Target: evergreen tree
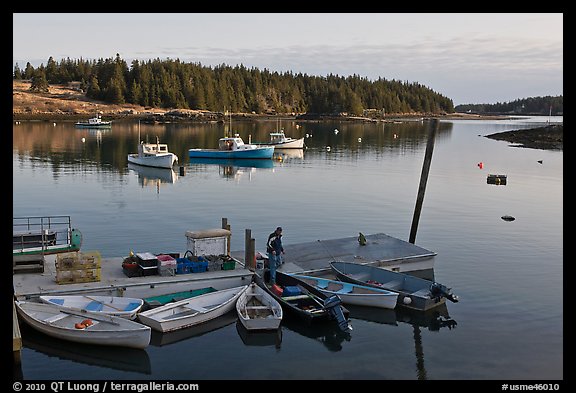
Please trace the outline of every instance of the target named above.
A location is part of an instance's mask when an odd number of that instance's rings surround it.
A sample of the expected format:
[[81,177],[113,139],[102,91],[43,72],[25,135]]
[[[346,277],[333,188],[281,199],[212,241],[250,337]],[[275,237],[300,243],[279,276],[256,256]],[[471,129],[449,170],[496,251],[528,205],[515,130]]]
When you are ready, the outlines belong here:
[[46,78],[45,71],[42,67],[38,69],[37,69],[32,77],[31,83],[30,90],[34,92],[48,92],[49,90],[49,84]]
[[23,74],[20,68],[19,67],[18,63],[16,63],[14,68],[13,79],[17,80],[21,80],[23,78]]

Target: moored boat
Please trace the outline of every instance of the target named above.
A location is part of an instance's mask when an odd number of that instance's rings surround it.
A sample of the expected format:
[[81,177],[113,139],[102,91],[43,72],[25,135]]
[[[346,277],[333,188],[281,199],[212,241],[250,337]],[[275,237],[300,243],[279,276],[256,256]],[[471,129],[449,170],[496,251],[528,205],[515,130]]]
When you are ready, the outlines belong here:
[[285,134],[283,129],[279,131],[270,133],[270,140],[267,142],[254,142],[255,145],[260,146],[272,146],[278,149],[304,149],[304,137],[296,139],[297,138],[287,137]]
[[165,332],[173,331],[200,324],[218,317],[234,309],[236,301],[248,286],[241,286],[212,292],[168,304],[145,311],[138,314],[138,320],[156,331]]
[[42,295],[38,298],[44,303],[52,304],[79,311],[84,310],[131,319],[135,319],[137,314],[143,306],[143,300],[138,298],[108,296],[86,295]]
[[348,262],[334,261],[330,263],[331,268],[336,274],[339,280],[377,288],[381,288],[398,293],[397,306],[402,306],[413,309],[425,311],[442,304],[448,299],[453,302],[458,302],[458,297],[451,293],[450,289],[441,284],[407,274],[393,271],[373,266]]
[[378,288],[346,282],[333,280],[325,278],[295,274],[291,275],[297,278],[312,285],[325,294],[329,296],[334,295],[338,295],[344,304],[349,304],[353,305],[374,307],[390,309],[394,309],[397,303],[398,293],[380,288]]
[[273,330],[279,327],[282,320],[283,314],[282,308],[278,301],[266,291],[253,282],[248,287],[238,299],[236,303],[236,308],[239,320],[247,330]]
[[234,137],[224,137],[219,139],[218,145],[218,149],[209,149],[195,148],[189,149],[189,158],[206,158],[229,159],[271,159],[274,152],[274,146],[258,146],[254,144],[245,144],[237,133]]
[[76,311],[55,305],[29,301],[15,301],[18,314],[27,324],[39,331],[53,337],[79,343],[137,348],[144,348],[149,345],[151,334],[150,327],[128,319],[99,313],[80,310]]
[[110,128],[112,124],[112,121],[103,121],[98,113],[95,117],[91,118],[90,118],[86,121],[80,121],[75,123],[75,126],[79,128]]
[[137,153],[132,153],[127,155],[128,162],[144,166],[162,168],[167,168],[171,169],[178,160],[177,155],[168,151],[168,145],[159,143],[158,136],[156,143],[148,143],[140,142]]
[[276,270],[276,283],[273,285],[266,283],[264,279],[258,276],[256,278],[256,283],[278,301],[285,311],[309,322],[336,320],[341,330],[349,332],[352,328],[348,320],[349,311],[341,305],[341,299],[337,296],[327,296],[314,287],[290,275]]

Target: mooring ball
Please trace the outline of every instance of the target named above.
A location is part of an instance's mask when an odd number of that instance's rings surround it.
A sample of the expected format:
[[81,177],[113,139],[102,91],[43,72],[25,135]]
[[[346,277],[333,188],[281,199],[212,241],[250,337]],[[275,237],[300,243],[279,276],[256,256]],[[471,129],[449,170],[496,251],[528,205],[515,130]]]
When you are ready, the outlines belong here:
[[411,304],[412,300],[410,297],[404,297],[403,302],[403,303],[407,305]]

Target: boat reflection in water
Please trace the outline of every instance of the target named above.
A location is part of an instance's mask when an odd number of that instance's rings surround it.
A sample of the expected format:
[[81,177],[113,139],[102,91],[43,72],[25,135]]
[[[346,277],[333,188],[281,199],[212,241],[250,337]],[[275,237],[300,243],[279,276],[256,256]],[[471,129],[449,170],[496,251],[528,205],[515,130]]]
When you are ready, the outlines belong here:
[[171,332],[163,333],[153,330],[151,336],[150,344],[154,346],[163,346],[175,343],[194,337],[198,337],[229,325],[237,321],[237,314],[236,309],[209,321],[187,328],[181,329]]
[[236,327],[237,331],[243,342],[247,346],[275,346],[278,350],[281,346],[282,338],[282,329],[281,325],[278,329],[274,330],[250,331],[243,326],[241,322],[237,319]]
[[190,166],[203,165],[212,166],[219,165],[219,173],[221,177],[240,180],[238,179],[245,174],[247,174],[250,180],[252,174],[258,170],[267,169],[273,169],[275,163],[270,159],[225,159],[203,158],[189,158]]
[[427,371],[424,364],[424,347],[421,334],[421,328],[426,328],[430,331],[438,332],[442,328],[446,327],[451,331],[458,323],[449,316],[446,303],[427,311],[412,310],[403,307],[399,307],[393,310],[347,305],[350,312],[350,318],[363,320],[377,323],[397,326],[399,322],[412,325],[414,344],[414,352],[416,359],[416,378],[419,380],[427,380]]
[[285,149],[275,148],[273,155],[273,160],[277,162],[284,162],[292,160],[303,160],[304,156],[304,149]]
[[139,349],[124,347],[117,347],[93,345],[74,343],[49,336],[35,330],[24,324],[21,325],[23,345],[25,347],[44,354],[48,356],[79,363],[123,371],[136,372],[149,375],[151,374],[151,365],[148,353],[143,349]]
[[301,318],[293,317],[283,318],[281,327],[284,327],[301,335],[315,340],[323,344],[329,351],[334,352],[342,350],[344,341],[350,342],[351,338],[350,334],[341,330],[336,323],[304,323]]
[[147,186],[156,187],[158,192],[160,184],[165,183],[171,184],[175,183],[178,179],[178,175],[173,169],[169,168],[160,168],[143,166],[131,163],[128,163],[128,169],[137,173],[138,179],[139,184],[143,187]]

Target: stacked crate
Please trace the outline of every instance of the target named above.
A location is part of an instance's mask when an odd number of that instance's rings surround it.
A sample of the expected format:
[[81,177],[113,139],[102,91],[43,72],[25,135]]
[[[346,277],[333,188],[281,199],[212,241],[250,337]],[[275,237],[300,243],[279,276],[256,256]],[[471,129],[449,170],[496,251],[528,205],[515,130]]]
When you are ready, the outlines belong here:
[[176,274],[177,264],[177,260],[171,256],[166,254],[157,254],[158,266],[158,272],[160,276],[173,276]]
[[71,252],[58,254],[56,258],[56,284],[67,284],[91,282],[97,282],[101,281],[101,255],[98,251],[84,252],[77,251],[75,252]]

